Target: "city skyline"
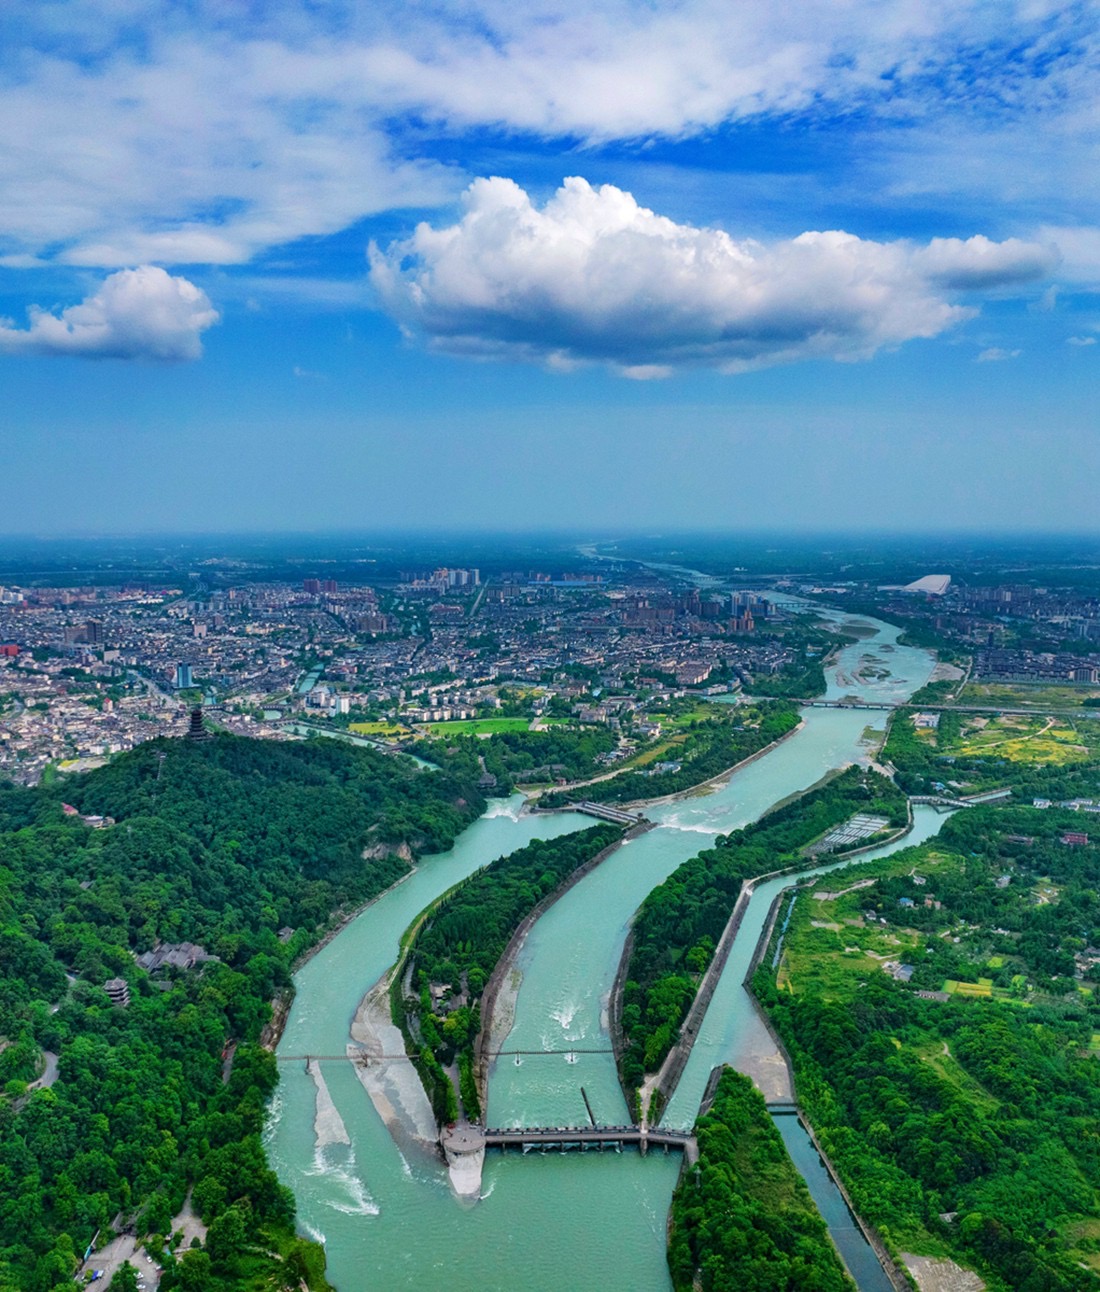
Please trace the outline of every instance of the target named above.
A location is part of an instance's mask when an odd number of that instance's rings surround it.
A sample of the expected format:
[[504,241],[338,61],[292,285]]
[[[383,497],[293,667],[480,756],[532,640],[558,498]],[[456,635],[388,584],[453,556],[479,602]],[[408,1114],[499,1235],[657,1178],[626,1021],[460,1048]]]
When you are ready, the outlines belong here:
[[1100,236],[1095,194],[1098,25],[1088,6],[995,6],[822,5],[791,12],[696,3],[656,8],[609,0],[582,17],[547,2],[519,15],[490,0],[453,12],[339,5],[318,16],[293,3],[236,10],[135,3],[108,13],[77,1],[57,6],[15,4],[4,17],[0,229],[0,360],[7,398],[0,530],[13,534],[422,529],[1093,531],[1088,479],[1100,462],[1094,403]]

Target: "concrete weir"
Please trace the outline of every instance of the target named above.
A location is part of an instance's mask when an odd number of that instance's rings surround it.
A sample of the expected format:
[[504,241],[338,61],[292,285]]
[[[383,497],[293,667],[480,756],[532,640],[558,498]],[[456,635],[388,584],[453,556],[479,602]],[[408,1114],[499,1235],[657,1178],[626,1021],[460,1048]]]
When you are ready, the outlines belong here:
[[567,1151],[573,1150],[620,1151],[624,1147],[637,1147],[643,1156],[652,1148],[682,1151],[689,1166],[698,1160],[698,1148],[694,1136],[689,1131],[649,1128],[633,1125],[611,1126],[508,1128],[481,1128],[467,1122],[461,1122],[444,1128],[440,1135],[440,1145],[448,1165],[452,1184],[459,1197],[474,1200],[480,1195],[482,1173],[486,1148],[519,1148],[525,1153],[533,1149]]

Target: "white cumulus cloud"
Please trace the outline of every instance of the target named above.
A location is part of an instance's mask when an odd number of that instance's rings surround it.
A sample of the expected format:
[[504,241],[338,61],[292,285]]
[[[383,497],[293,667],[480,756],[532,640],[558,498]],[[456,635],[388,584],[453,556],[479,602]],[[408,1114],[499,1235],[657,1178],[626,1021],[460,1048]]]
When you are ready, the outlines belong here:
[[169,361],[192,360],[202,355],[201,333],[220,318],[203,291],[184,278],[172,276],[157,266],[143,266],[110,274],[95,293],[57,313],[35,306],[29,308],[29,327],[19,329],[9,320],[0,320],[0,352]]
[[1028,243],[944,240],[922,247],[904,241],[876,242],[838,231],[812,232],[770,244],[735,239],[722,230],[682,225],[639,206],[630,194],[608,184],[595,189],[584,179],[571,177],[541,209],[510,179],[477,179],[467,190],[461,221],[441,229],[422,223],[410,238],[370,249],[371,279],[385,307],[410,334],[423,334],[440,349],[474,356],[531,358],[559,367],[587,361],[607,362],[629,377],[663,376],[677,366],[708,365],[728,372],[815,357],[857,360],[913,338],[932,337],[973,315],[973,306],[948,299],[948,291],[977,286],[992,287],[1039,276],[1053,262],[1049,251]]
[[731,122],[839,123],[850,150],[841,177],[903,207],[917,194],[966,195],[1007,211],[1013,227],[1089,220],[1095,204],[1100,32],[1089,4],[1019,0],[803,0],[797,5],[746,0],[592,0],[583,7],[557,0],[466,0],[450,4],[409,4],[403,0],[304,6],[299,0],[269,0],[264,5],[162,0],[8,0],[0,9],[0,264],[34,264],[36,256],[106,269],[141,263],[240,264],[306,237],[332,235],[377,212],[447,203],[465,180],[463,131],[487,129],[588,143],[696,136]]
[[1060,257],[1054,248],[1013,238],[998,243],[979,234],[966,240],[955,238],[935,238],[915,256],[916,263],[929,278],[949,288],[961,290],[1003,286],[1033,280],[1048,273],[1058,264]]

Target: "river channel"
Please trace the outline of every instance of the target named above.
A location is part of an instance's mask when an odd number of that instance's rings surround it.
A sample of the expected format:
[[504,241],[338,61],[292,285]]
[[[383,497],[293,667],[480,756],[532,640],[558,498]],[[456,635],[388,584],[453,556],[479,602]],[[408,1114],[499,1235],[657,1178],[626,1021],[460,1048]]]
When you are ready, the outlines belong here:
[[[479,1203],[467,1208],[455,1201],[443,1162],[387,1128],[346,1059],[321,1060],[322,1095],[299,1055],[343,1055],[359,999],[396,960],[400,933],[435,896],[480,866],[539,837],[551,837],[592,823],[576,814],[524,816],[521,796],[495,801],[446,854],[425,858],[410,877],[361,914],[297,973],[297,995],[278,1050],[282,1078],[269,1117],[267,1140],[273,1166],[297,1197],[300,1226],[327,1246],[330,1278],[342,1292],[397,1288],[479,1292],[669,1290],[664,1248],[667,1210],[680,1165],[679,1153],[489,1153]],[[630,1121],[610,1055],[568,1052],[607,1049],[607,1003],[630,918],[648,892],[716,836],[749,823],[786,796],[809,787],[830,770],[869,757],[868,726],[882,728],[886,713],[807,708],[802,729],[709,794],[651,808],[647,814],[659,827],[627,843],[553,906],[535,925],[518,960],[522,975],[507,1049],[567,1052],[498,1061],[490,1077],[487,1122],[494,1125],[579,1125],[585,1121],[582,1085],[601,1124]],[[674,1126],[691,1125],[712,1066],[725,1060],[751,1071],[754,1059],[774,1048],[740,984],[774,896],[786,881],[776,879],[757,888],[689,1063],[663,1121]],[[863,626],[864,638],[841,652],[829,676],[828,698],[850,695],[886,702],[902,700],[927,681],[935,662],[927,652],[897,645],[898,630],[882,622],[836,615],[836,620]],[[943,819],[918,808],[913,832],[897,848],[930,836]],[[857,1275],[861,1288],[871,1292],[875,1280]]]

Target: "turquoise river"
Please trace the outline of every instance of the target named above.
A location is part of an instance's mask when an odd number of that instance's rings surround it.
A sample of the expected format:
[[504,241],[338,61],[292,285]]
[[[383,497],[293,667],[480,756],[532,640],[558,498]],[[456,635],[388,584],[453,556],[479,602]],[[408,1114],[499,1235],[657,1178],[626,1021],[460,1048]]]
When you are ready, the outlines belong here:
[[[669,1202],[680,1167],[679,1153],[488,1153],[480,1202],[464,1207],[455,1199],[443,1160],[386,1126],[349,1062],[337,1057],[319,1064],[332,1105],[318,1116],[318,1087],[296,1055],[343,1055],[350,1023],[363,995],[394,964],[401,932],[435,896],[482,865],[539,837],[549,837],[592,824],[576,814],[528,816],[517,797],[494,801],[448,853],[423,859],[412,875],[353,920],[296,975],[296,998],[279,1046],[281,1081],[268,1118],[267,1143],[273,1166],[297,1197],[300,1227],[326,1245],[330,1278],[341,1292],[407,1288],[461,1292],[588,1292],[669,1292],[664,1236]],[[507,1049],[599,1049],[607,1047],[606,1008],[629,922],[646,893],[717,836],[752,821],[782,798],[811,786],[831,769],[869,757],[868,726],[883,727],[886,713],[806,708],[803,729],[708,794],[653,807],[646,813],[659,827],[625,844],[540,918],[520,954],[521,983]],[[620,1124],[629,1120],[610,1054],[558,1055],[500,1059],[491,1075],[487,1121],[491,1125],[579,1125],[585,1122],[582,1084],[600,1123]],[[774,896],[788,880],[758,886],[683,1077],[663,1121],[670,1126],[691,1126],[712,1067],[722,1061],[751,1069],[753,1057],[774,1049],[740,985]],[[898,645],[898,630],[877,620],[835,619],[862,627],[863,639],[842,651],[830,671],[828,699],[848,695],[888,702],[903,700],[928,680],[935,662],[927,652]],[[882,1276],[861,1238],[853,1234],[808,1144],[796,1143],[797,1123],[782,1129],[863,1292],[877,1292]],[[894,847],[908,846],[936,832],[943,818],[918,807],[913,831]]]

